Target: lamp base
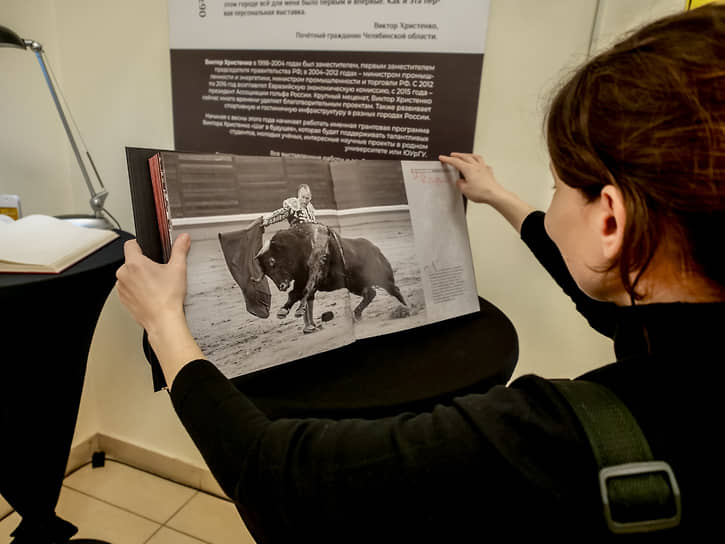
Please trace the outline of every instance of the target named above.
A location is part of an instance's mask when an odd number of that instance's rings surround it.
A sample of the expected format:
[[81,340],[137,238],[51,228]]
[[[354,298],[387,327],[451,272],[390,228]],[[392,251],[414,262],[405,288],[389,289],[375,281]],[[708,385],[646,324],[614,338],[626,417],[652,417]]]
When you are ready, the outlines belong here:
[[77,214],[70,214],[68,215],[57,215],[56,218],[72,223],[78,226],[89,228],[94,228],[112,230],[115,228],[105,217],[101,216]]

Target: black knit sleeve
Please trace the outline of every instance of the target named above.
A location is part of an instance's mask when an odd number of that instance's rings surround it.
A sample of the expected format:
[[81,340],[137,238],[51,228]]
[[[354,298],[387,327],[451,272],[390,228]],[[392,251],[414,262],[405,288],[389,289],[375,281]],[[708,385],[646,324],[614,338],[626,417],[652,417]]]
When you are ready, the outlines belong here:
[[175,378],[170,394],[176,412],[223,490],[234,501],[257,542],[291,542],[296,535],[302,542],[312,536],[323,541],[321,528],[345,541],[348,526],[355,525],[359,533],[361,515],[373,519],[377,527],[400,525],[398,517],[439,502],[434,493],[441,483],[424,477],[434,467],[461,468],[461,457],[475,463],[483,462],[481,451],[464,452],[481,441],[464,417],[457,416],[448,408],[441,412],[416,415],[409,413],[395,417],[373,420],[286,419],[270,420],[210,362],[199,360],[187,364]]
[[[470,396],[425,413],[406,413],[382,419],[269,419],[208,361],[199,360],[187,364],[176,377],[170,392],[174,409],[224,491],[234,501],[257,543],[302,541],[333,542],[375,541],[382,529],[399,531],[401,540],[408,534],[424,539],[429,531],[443,528],[449,533],[455,526],[468,531],[479,523],[483,511],[493,524],[500,518],[504,494],[519,502],[531,493],[518,487],[527,480],[502,446],[525,436],[537,444],[550,444],[551,423],[537,421],[532,431],[530,397],[500,388],[497,395]],[[574,462],[555,440],[555,454],[542,456],[562,465],[557,471],[566,475]],[[558,408],[548,420],[556,422],[562,417]],[[551,405],[545,396],[542,402]]]
[[557,247],[546,232],[544,225],[545,212],[540,211],[534,211],[526,217],[521,228],[521,238],[537,259],[575,304],[576,308],[587,320],[590,326],[602,334],[611,338],[615,332],[615,322],[614,315],[616,307],[613,303],[597,301],[586,295],[577,285],[570,273]]

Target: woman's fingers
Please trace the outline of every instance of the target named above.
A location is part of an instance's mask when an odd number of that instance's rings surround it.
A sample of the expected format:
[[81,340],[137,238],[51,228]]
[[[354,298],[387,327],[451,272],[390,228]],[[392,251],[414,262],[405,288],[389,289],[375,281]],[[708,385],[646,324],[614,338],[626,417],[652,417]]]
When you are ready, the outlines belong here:
[[485,164],[485,161],[481,155],[469,153],[464,153],[454,152],[449,155],[452,157],[458,158],[464,162],[471,164]]
[[439,156],[439,161],[445,164],[448,164],[454,167],[463,173],[464,170],[471,164],[458,157],[453,154],[451,156],[447,156],[443,155]]

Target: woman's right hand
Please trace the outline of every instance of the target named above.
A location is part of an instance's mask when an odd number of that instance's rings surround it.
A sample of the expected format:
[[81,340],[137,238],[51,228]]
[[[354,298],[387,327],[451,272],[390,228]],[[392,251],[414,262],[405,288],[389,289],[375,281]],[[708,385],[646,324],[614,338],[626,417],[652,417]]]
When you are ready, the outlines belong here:
[[471,201],[488,204],[495,209],[519,232],[525,218],[534,210],[532,206],[522,200],[515,194],[503,188],[494,177],[492,167],[487,165],[482,157],[476,154],[460,153],[451,153],[450,156],[440,155],[439,159],[442,163],[451,165],[459,170],[464,178],[458,180],[458,186],[461,192]]
[[439,159],[442,163],[451,165],[460,171],[463,177],[458,180],[458,187],[467,198],[475,202],[493,204],[504,190],[495,179],[492,167],[479,155],[475,154],[452,152],[450,156],[440,155]]

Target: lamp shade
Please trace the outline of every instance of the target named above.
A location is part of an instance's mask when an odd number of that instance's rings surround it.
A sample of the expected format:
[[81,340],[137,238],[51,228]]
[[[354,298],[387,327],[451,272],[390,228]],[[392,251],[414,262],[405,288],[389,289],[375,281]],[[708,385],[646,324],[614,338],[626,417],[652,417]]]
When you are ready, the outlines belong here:
[[24,40],[18,36],[15,32],[8,28],[0,25],[0,47],[15,47],[24,49],[26,48],[26,44]]

